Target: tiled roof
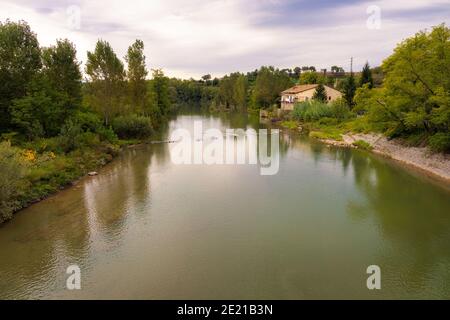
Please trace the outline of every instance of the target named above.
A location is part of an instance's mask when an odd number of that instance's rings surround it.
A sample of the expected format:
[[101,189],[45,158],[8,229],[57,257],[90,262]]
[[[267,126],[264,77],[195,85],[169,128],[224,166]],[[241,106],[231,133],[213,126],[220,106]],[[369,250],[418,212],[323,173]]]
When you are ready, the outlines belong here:
[[281,93],[283,94],[295,94],[313,89],[314,89],[319,85],[317,84],[307,84],[303,85],[297,85],[286,90]]

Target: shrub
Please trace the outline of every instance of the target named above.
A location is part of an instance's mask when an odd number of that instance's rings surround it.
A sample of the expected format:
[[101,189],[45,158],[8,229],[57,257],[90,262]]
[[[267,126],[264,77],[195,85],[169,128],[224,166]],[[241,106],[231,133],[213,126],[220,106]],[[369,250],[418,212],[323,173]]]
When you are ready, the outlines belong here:
[[96,114],[91,112],[77,112],[72,119],[72,121],[78,124],[84,132],[85,131],[97,132],[100,130],[104,128],[101,118]]
[[281,124],[281,126],[286,127],[284,128],[290,129],[292,130],[297,128],[297,123],[294,121],[283,121]]
[[113,120],[112,125],[113,129],[118,136],[122,139],[135,138],[141,138],[148,137],[153,131],[151,120],[149,117],[140,116],[136,115],[130,115],[126,116],[122,116],[118,117]]
[[13,212],[20,207],[20,203],[17,198],[22,194],[27,186],[26,180],[24,178],[26,171],[26,162],[22,156],[22,152],[17,148],[11,146],[10,142],[1,142],[0,147],[0,223],[11,218]]
[[118,138],[116,134],[112,128],[103,126],[97,129],[97,134],[98,134],[101,141],[107,141],[113,144],[117,144],[118,142]]
[[432,151],[437,152],[450,152],[450,133],[446,132],[448,133],[440,132],[442,133],[437,133],[430,137],[429,142],[429,146]]
[[371,150],[373,149],[373,146],[369,143],[363,140],[358,140],[354,142],[353,141],[353,145],[361,149],[370,151]]
[[76,122],[72,120],[68,120],[63,126],[61,129],[61,132],[59,137],[59,141],[60,145],[64,152],[69,152],[75,149],[79,146],[78,139],[83,132],[81,126]]
[[312,101],[302,102],[295,105],[293,112],[293,117],[297,120],[310,121],[314,121],[324,117],[332,117],[332,112],[331,108],[328,104],[313,100]]
[[322,126],[334,126],[338,124],[338,120],[334,118],[325,117],[320,119],[319,120],[317,123]]
[[350,118],[352,115],[348,106],[346,102],[342,99],[338,99],[331,103],[331,108],[332,116],[340,121]]
[[310,137],[323,140],[331,140],[342,141],[342,137],[341,132],[340,132],[336,129],[328,128],[320,131],[311,131],[309,134]]

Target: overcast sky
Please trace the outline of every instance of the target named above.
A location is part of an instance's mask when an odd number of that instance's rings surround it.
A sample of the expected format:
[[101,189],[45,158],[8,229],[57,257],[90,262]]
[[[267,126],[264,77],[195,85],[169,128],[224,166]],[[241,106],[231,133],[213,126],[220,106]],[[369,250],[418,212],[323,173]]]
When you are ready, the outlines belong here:
[[41,46],[52,45],[57,38],[68,38],[77,46],[79,61],[86,62],[86,51],[94,48],[96,40],[100,38],[109,41],[119,56],[123,58],[129,45],[137,38],[144,40],[148,68],[162,68],[167,75],[185,78],[197,78],[208,73],[218,77],[234,71],[248,72],[262,65],[272,65],[282,68],[307,65],[314,65],[318,68],[329,68],[334,64],[349,69],[350,57],[354,56],[354,70],[360,69],[367,59],[372,66],[378,65],[390,54],[397,43],[420,30],[445,22],[450,26],[450,0],[393,0],[371,1],[346,0],[342,1],[314,0],[130,0],[89,1],[80,0],[0,0],[0,21],[25,19],[37,34]]

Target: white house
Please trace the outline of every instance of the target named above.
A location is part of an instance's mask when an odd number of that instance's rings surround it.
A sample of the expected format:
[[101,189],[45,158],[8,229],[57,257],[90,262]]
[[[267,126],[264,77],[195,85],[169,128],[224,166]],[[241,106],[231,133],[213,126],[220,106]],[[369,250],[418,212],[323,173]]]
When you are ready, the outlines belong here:
[[[289,111],[293,110],[295,103],[305,101],[312,99],[317,88],[318,84],[307,84],[305,85],[297,85],[286,90],[281,93],[281,110],[285,111]],[[327,101],[330,102],[342,97],[342,93],[339,91],[326,85],[324,85],[327,97]]]

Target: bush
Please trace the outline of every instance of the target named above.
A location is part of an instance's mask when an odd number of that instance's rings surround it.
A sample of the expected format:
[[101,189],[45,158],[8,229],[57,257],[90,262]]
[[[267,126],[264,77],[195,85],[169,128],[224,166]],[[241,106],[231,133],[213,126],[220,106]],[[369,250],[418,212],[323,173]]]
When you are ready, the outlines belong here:
[[353,141],[353,145],[359,148],[360,149],[367,150],[369,151],[373,149],[373,146],[369,143],[363,140],[358,140],[354,142]]
[[352,115],[348,106],[346,102],[342,99],[338,99],[331,103],[331,108],[332,116],[340,121],[350,118]]
[[20,208],[20,203],[17,198],[22,194],[27,186],[26,180],[24,178],[26,171],[26,162],[23,158],[20,150],[11,146],[10,142],[0,142],[0,219],[0,223],[11,218],[14,211]]
[[331,128],[325,128],[320,131],[311,131],[309,134],[310,137],[323,140],[331,140],[342,141],[342,134],[339,130]]
[[450,152],[450,133],[446,132],[448,133],[440,132],[442,133],[437,133],[431,137],[430,136],[429,142],[429,146],[432,151],[437,152]]
[[85,131],[97,132],[100,130],[104,128],[101,118],[96,114],[91,112],[77,112],[72,119],[72,121],[78,124],[84,132]]
[[65,153],[69,152],[79,147],[78,139],[83,132],[81,126],[73,120],[69,120],[62,126],[61,131],[59,138],[59,143],[61,147]]
[[292,130],[297,128],[297,123],[294,121],[283,121],[281,124],[281,126],[286,127],[284,128],[290,129]]
[[312,101],[302,102],[295,105],[293,112],[293,117],[297,120],[310,121],[314,121],[324,117],[332,117],[333,115],[331,107],[328,104],[313,100]]
[[153,131],[152,123],[150,118],[142,116],[134,115],[130,115],[126,116],[122,116],[118,117],[113,120],[112,125],[113,129],[118,136],[122,139],[137,138],[141,138],[148,137]]
[[111,143],[112,144],[117,144],[118,142],[118,138],[116,134],[113,130],[112,128],[108,127],[108,128],[103,126],[97,129],[97,134],[98,134],[101,141],[107,141]]

